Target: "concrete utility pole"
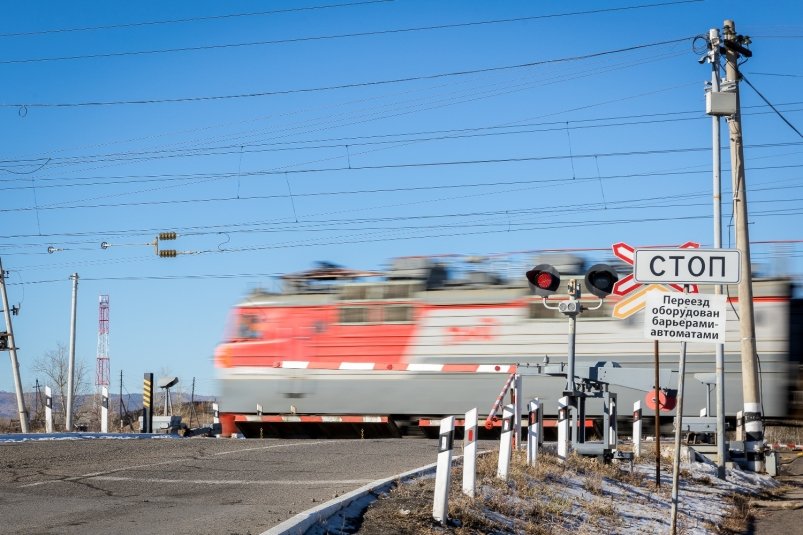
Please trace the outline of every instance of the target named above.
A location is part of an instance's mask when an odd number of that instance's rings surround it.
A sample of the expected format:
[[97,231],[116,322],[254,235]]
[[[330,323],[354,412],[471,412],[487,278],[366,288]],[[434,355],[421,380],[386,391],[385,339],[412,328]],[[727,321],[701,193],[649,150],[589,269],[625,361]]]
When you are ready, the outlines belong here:
[[0,259],[0,290],[8,338],[7,339],[8,347],[15,386],[21,433],[29,433],[28,422],[28,415],[25,406],[17,356],[16,351],[16,347],[7,296],[5,282],[5,273],[2,266],[2,262]]
[[71,320],[69,356],[67,394],[67,402],[65,427],[67,432],[71,432],[73,428],[74,381],[75,355],[76,321],[77,311],[77,295],[78,281],[79,277],[77,273],[73,273],[70,278],[73,282],[72,289],[72,297]]
[[726,83],[732,85],[736,100],[736,112],[728,120],[730,139],[730,150],[733,190],[733,210],[735,218],[736,246],[741,253],[741,278],[738,285],[744,413],[745,427],[745,452],[749,469],[759,472],[764,472],[764,456],[763,451],[764,441],[762,408],[759,393],[759,382],[756,358],[755,329],[754,320],[751,264],[743,147],[740,113],[738,60],[741,55],[751,56],[751,52],[742,46],[742,36],[737,36],[734,21],[725,19],[723,34],[727,60],[726,71]]

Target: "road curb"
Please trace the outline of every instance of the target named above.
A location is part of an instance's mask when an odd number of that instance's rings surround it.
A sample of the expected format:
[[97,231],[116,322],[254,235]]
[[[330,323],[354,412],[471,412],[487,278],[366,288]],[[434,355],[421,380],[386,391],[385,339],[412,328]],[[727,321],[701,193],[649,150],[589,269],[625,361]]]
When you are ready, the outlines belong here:
[[395,483],[435,473],[437,462],[384,479],[375,481],[332,500],[298,514],[291,518],[261,533],[260,535],[302,535],[316,524],[326,521],[336,514],[347,509],[352,509],[356,513],[362,511],[382,494],[391,489]]

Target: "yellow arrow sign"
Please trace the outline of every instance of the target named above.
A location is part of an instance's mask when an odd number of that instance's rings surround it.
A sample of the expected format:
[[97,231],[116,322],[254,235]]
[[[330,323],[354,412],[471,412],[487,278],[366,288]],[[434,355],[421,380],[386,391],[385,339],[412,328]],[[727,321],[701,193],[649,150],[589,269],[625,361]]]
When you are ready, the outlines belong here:
[[670,291],[664,284],[649,284],[636,291],[629,294],[621,300],[614,306],[612,314],[613,318],[623,319],[644,309],[646,302],[646,296],[649,292],[656,291],[660,291],[666,293]]

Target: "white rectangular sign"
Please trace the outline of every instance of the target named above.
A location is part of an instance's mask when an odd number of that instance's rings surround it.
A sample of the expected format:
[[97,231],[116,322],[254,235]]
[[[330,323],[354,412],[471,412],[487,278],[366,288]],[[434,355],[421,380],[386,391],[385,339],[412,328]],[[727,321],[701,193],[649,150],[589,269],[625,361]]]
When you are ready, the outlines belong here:
[[721,344],[725,342],[726,310],[726,296],[719,294],[686,294],[659,292],[649,292],[646,297],[644,336],[648,339]]
[[637,282],[644,283],[707,284],[734,284],[740,281],[740,251],[736,249],[709,249],[649,248],[647,249],[636,249],[634,255],[634,277]]

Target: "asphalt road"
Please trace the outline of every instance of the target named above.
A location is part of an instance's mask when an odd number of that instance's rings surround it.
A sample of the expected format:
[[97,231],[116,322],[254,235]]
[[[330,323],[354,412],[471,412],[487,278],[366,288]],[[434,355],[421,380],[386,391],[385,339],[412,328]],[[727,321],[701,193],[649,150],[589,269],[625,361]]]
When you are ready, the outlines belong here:
[[300,512],[368,483],[435,462],[437,455],[437,441],[420,439],[345,440],[251,440],[195,438],[191,439],[121,440],[68,440],[15,443],[0,443],[0,532],[11,534],[99,534],[118,533],[257,534]]

